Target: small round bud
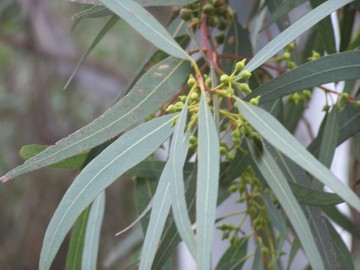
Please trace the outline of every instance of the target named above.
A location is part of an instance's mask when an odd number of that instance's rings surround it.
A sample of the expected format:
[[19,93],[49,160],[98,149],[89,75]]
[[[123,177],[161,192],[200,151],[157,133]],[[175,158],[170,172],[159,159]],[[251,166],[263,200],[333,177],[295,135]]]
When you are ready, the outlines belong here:
[[285,51],[282,57],[284,57],[282,58],[286,60],[290,59],[291,55],[290,52],[286,51],[286,53]]
[[176,111],[176,106],[172,104],[168,106],[165,111],[169,113],[177,112]]
[[193,101],[197,101],[199,98],[198,94],[196,92],[192,92],[190,95],[190,99],[193,103]]
[[297,68],[297,64],[295,62],[291,61],[290,60],[287,64],[288,68],[292,70],[293,69]]
[[292,42],[291,43],[286,46],[288,47],[286,47],[288,51],[290,51],[294,50],[295,46],[295,42],[294,41]]
[[349,94],[347,93],[342,93],[341,96],[340,96],[343,101],[347,101],[349,97]]
[[325,104],[322,109],[322,111],[327,112],[330,110],[330,106],[327,104]]
[[183,95],[182,95],[177,98],[183,103],[185,103],[187,98],[187,96]]
[[252,92],[252,91],[247,83],[240,83],[239,86],[242,92],[246,93],[248,94]]
[[312,92],[310,90],[306,89],[304,91],[303,89],[303,94],[306,100],[310,100],[312,97]]
[[196,79],[194,78],[192,74],[190,74],[189,79],[188,78],[187,84],[190,88],[196,83]]
[[205,79],[205,82],[206,86],[211,87],[212,82],[211,77],[210,79],[209,77]]
[[354,100],[354,104],[359,107],[360,107],[360,100],[356,100],[355,102]]
[[206,15],[213,14],[214,10],[214,6],[210,3],[206,4],[205,4],[202,9],[203,13],[208,14]]
[[230,77],[226,74],[224,74],[220,76],[220,82],[225,83],[229,83],[230,79]]
[[226,96],[227,98],[231,98],[234,94],[234,89],[230,87],[226,90]]
[[176,103],[175,106],[177,110],[181,110],[183,108],[184,104],[184,103],[180,101]]
[[217,26],[220,22],[219,18],[216,16],[210,16],[212,17],[207,17],[206,23],[207,21],[207,25],[212,27]]
[[240,74],[242,78],[246,80],[250,78],[252,74],[247,70],[242,70],[244,71]]
[[261,96],[260,95],[256,97],[251,99],[250,102],[251,104],[257,106],[259,103]]
[[191,135],[189,139],[189,143],[192,144],[196,144],[197,142],[197,137],[196,137],[193,135]]
[[243,60],[236,63],[235,67],[235,71],[238,72],[239,72],[244,68],[246,59],[243,59]]
[[222,155],[226,155],[228,151],[228,149],[224,147],[221,146],[219,149],[220,149],[220,154]]
[[182,8],[180,11],[180,18],[186,21],[190,20],[192,15],[192,11],[191,10],[186,8]]
[[232,135],[231,133],[232,138],[240,138],[240,133],[238,129],[235,129],[232,133]]

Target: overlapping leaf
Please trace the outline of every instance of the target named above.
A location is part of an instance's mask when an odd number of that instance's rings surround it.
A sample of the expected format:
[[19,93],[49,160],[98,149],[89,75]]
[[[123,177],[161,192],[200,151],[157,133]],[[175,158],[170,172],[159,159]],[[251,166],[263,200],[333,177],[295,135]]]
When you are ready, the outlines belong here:
[[265,111],[258,107],[245,102],[239,99],[237,103],[239,110],[251,125],[271,144],[280,151],[315,177],[321,182],[327,186],[339,195],[343,199],[360,212],[360,199],[355,195],[351,189],[344,184],[323,165],[307,151],[275,118]]
[[88,125],[56,143],[37,155],[11,171],[1,178],[3,182],[22,174],[47,166],[54,164],[67,158],[76,155],[114,138],[126,129],[144,119],[159,108],[165,102],[176,93],[188,75],[191,66],[186,62],[170,57],[153,66],[150,70],[139,79],[130,92],[110,109],[101,116]]
[[286,179],[273,158],[265,148],[261,152],[253,147],[249,142],[248,146],[252,154],[254,162],[265,179],[278,200],[289,219],[301,242],[304,250],[313,269],[325,269],[322,260],[321,256],[318,250],[306,218],[297,201]]
[[137,3],[132,0],[100,0],[105,6],[123,19],[137,31],[146,39],[157,47],[170,55],[181,59],[185,59],[189,60],[190,57],[180,46],[166,30],[153,16]]
[[134,129],[122,136],[107,148],[86,166],[72,184],[64,196],[52,218],[46,232],[40,257],[40,264],[39,268],[42,270],[49,269],[54,258],[63,240],[73,224],[83,210],[94,200],[96,196],[130,168],[138,163],[149,155],[162,144],[164,140],[170,136],[173,131],[170,124],[173,120],[174,115],[168,115],[163,117],[155,119]]
[[326,56],[300,66],[294,70],[291,71],[267,82],[255,89],[251,94],[246,97],[246,101],[252,98],[261,95],[260,103],[265,103],[279,98],[299,90],[305,89],[331,82],[335,82],[343,80],[347,80],[360,78],[360,51],[353,51],[341,53]]
[[198,127],[198,137],[201,138],[198,142],[198,166],[197,187],[196,210],[197,236],[197,256],[196,258],[198,269],[211,269],[211,254],[214,226],[216,214],[219,174],[219,166],[220,162],[219,158],[219,143],[218,132],[210,110],[203,96],[200,101]]
[[341,1],[335,0],[330,0],[314,9],[302,17],[285,30],[278,35],[259,51],[249,62],[244,68],[250,71],[255,69],[261,65],[269,59],[288,44],[294,40],[300,35],[306,31],[318,22],[333,12],[349,3],[354,0],[345,0]]

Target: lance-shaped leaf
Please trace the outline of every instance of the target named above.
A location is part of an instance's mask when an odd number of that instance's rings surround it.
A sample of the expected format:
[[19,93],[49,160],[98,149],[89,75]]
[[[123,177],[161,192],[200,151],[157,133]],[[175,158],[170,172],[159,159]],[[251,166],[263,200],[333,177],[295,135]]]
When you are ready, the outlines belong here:
[[323,57],[300,66],[299,67],[263,84],[254,90],[251,94],[246,97],[246,101],[254,97],[261,95],[260,103],[265,103],[279,98],[302,89],[310,88],[327,83],[360,78],[360,51],[350,51],[352,52],[347,52],[330,55]]
[[277,119],[262,109],[238,99],[237,105],[239,110],[245,118],[267,141],[284,154],[315,177],[325,185],[331,189],[358,211],[360,211],[360,200],[349,187],[344,184],[321,163],[315,158],[279,123]]
[[190,252],[195,259],[196,253],[196,241],[191,227],[191,223],[187,209],[188,209],[185,196],[185,191],[183,169],[185,160],[183,157],[187,155],[188,150],[189,136],[185,136],[184,131],[187,118],[188,103],[186,101],[177,121],[171,143],[169,159],[168,161],[171,165],[172,176],[169,179],[171,185],[172,195],[172,210],[178,231],[181,237],[187,246]]
[[56,143],[55,145],[51,146],[36,156],[28,160],[5,175],[0,180],[4,182],[19,175],[53,164],[72,156],[76,155],[94,147],[115,137],[131,126],[141,121],[155,111],[165,102],[176,93],[185,80],[190,70],[189,63],[170,57],[153,66],[147,73],[143,75],[128,94],[118,102],[108,111],[88,125]]
[[137,31],[146,39],[160,49],[172,56],[182,59],[191,59],[190,57],[173,38],[159,22],[146,10],[140,5],[132,0],[100,0],[105,6],[123,19]]
[[306,218],[291,189],[285,177],[273,158],[265,148],[261,150],[254,147],[251,142],[247,144],[252,154],[254,162],[278,200],[289,219],[300,240],[304,250],[310,263],[314,269],[324,269],[324,267],[321,256],[318,250]]
[[329,0],[311,11],[302,17],[285,30],[278,35],[259,51],[249,62],[245,67],[245,69],[251,71],[255,69],[261,65],[269,59],[288,44],[294,40],[300,35],[306,31],[318,22],[333,12],[349,3],[354,0],[345,0],[341,1],[335,0]]
[[197,187],[196,213],[197,235],[197,256],[196,258],[198,269],[211,269],[211,253],[216,214],[218,190],[220,160],[219,153],[219,141],[218,132],[210,110],[206,101],[205,97],[202,97],[200,102],[198,126],[198,164]]
[[92,204],[87,225],[85,239],[83,254],[82,265],[82,269],[97,269],[97,262],[99,243],[101,227],[103,219],[105,207],[105,193],[104,191],[100,193]]
[[40,262],[39,266],[40,270],[49,269],[54,258],[64,238],[77,218],[81,213],[96,197],[100,193],[130,168],[144,159],[160,146],[172,133],[171,123],[173,120],[174,115],[169,115],[155,119],[139,126],[119,138],[88,164],[81,172],[67,191],[54,214],[51,220],[46,232],[40,257]]
[[216,265],[216,270],[229,270],[242,269],[243,264],[246,262],[246,258],[248,245],[248,239],[249,238],[245,237],[241,239],[240,246],[238,247],[231,246],[229,247],[221,258],[217,266]]

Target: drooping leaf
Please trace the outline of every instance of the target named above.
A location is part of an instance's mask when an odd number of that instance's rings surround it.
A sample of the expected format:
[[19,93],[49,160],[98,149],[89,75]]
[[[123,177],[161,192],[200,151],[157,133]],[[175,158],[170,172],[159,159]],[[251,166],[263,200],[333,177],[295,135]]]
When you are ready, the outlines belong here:
[[[89,151],[86,152],[66,159],[58,163],[56,163],[50,166],[50,167],[54,168],[69,169],[78,169],[82,167],[86,160],[89,154]],[[40,145],[26,145],[28,146],[23,146],[20,150],[20,157],[25,160],[26,160],[35,156],[46,149],[47,149],[48,146]]]
[[185,192],[183,169],[185,158],[182,158],[188,153],[189,136],[185,136],[184,131],[187,119],[188,103],[186,101],[175,126],[173,136],[171,142],[170,152],[168,162],[170,163],[172,174],[169,180],[172,192],[172,210],[178,231],[181,237],[187,246],[194,259],[196,255],[196,241],[191,226],[191,222],[187,210],[188,208],[186,203]]
[[160,146],[166,138],[170,136],[173,130],[171,127],[174,115],[168,115],[153,120],[147,123],[140,125],[119,138],[88,164],[81,172],[67,191],[54,214],[49,224],[46,232],[40,257],[39,269],[44,270],[49,269],[54,258],[64,238],[79,215],[96,197],[100,193],[130,168],[144,159]]
[[360,212],[360,201],[350,188],[343,183],[303,147],[275,118],[265,111],[258,107],[250,104],[238,99],[237,103],[239,111],[242,113],[245,118],[267,141],[284,154],[315,177],[321,182],[331,189],[343,199]]
[[180,46],[159,22],[147,11],[137,3],[132,0],[100,0],[101,3],[105,5],[108,9],[112,11],[119,16],[130,25],[146,39],[157,47],[170,55],[182,59],[190,60],[190,57]]
[[66,270],[72,270],[81,269],[83,257],[83,253],[86,230],[88,219],[91,207],[90,206],[84,210],[77,220],[73,228],[71,235],[68,251],[66,259]]
[[324,269],[322,258],[315,243],[315,242],[306,218],[291,189],[286,179],[273,158],[266,149],[259,150],[257,147],[253,147],[251,143],[247,143],[252,154],[254,162],[278,200],[290,221],[300,240],[304,250],[310,263],[314,269]]
[[251,71],[255,69],[261,65],[269,59],[288,44],[294,40],[300,35],[306,31],[318,22],[333,12],[349,3],[354,0],[345,0],[341,1],[335,0],[330,0],[314,9],[302,17],[285,30],[278,35],[260,50],[249,62],[245,67],[245,69]]
[[210,269],[211,261],[211,253],[216,213],[218,191],[219,171],[219,165],[220,161],[219,152],[219,141],[218,132],[210,110],[203,96],[200,101],[198,127],[198,137],[201,138],[198,142],[198,164],[197,187],[196,210],[197,236],[197,256],[196,258],[198,269]]
[[248,100],[259,95],[261,96],[260,103],[265,103],[279,98],[299,90],[310,88],[321,85],[326,83],[360,78],[360,51],[350,51],[326,56],[300,66],[294,70],[291,71],[265,83],[257,88],[249,95],[245,98]]
[[153,66],[150,70],[139,79],[130,92],[110,109],[101,116],[88,125],[56,143],[55,145],[49,147],[44,151],[9,172],[4,176],[0,180],[4,182],[22,174],[56,163],[65,159],[83,152],[107,141],[115,137],[131,126],[141,121],[155,111],[165,102],[176,93],[188,75],[190,68],[189,63],[170,57]]
[[92,204],[87,224],[84,245],[82,260],[82,269],[97,269],[97,261],[99,244],[100,236],[100,232],[104,214],[105,206],[105,193],[103,190],[96,198]]

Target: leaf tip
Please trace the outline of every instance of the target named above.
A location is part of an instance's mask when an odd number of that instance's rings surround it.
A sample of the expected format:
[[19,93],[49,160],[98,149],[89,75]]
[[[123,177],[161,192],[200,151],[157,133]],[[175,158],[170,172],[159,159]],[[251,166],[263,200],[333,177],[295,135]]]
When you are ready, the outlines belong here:
[[0,181],[4,183],[12,179],[11,178],[8,174],[5,175],[0,178]]

